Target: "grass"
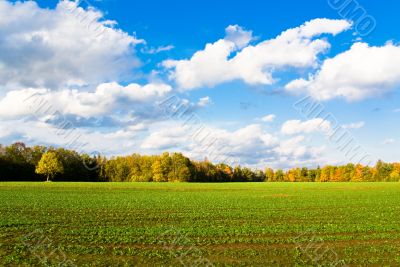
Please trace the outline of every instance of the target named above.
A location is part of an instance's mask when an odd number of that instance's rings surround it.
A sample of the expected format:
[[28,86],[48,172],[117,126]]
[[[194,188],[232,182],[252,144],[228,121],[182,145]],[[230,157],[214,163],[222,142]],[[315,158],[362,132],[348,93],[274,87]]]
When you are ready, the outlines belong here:
[[0,183],[0,266],[17,266],[43,265],[58,266],[60,262],[67,266],[152,266],[156,265],[173,266],[246,266],[250,265],[257,266],[325,266],[330,263],[334,266],[357,266],[361,265],[392,266],[400,264],[400,183],[244,183],[227,184],[131,183]]

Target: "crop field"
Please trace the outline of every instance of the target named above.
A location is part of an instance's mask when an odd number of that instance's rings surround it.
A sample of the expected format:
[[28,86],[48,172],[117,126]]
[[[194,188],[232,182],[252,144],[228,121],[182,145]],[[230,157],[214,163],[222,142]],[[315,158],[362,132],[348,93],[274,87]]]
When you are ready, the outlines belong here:
[[400,266],[400,184],[396,183],[240,183],[218,184],[160,183],[0,183],[0,266],[189,266],[358,266],[362,265],[383,266]]

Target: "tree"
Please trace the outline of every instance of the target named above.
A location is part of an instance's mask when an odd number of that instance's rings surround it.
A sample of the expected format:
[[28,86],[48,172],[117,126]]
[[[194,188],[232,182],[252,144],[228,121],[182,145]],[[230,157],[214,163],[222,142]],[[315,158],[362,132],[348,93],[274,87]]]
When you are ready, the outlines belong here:
[[308,170],[307,179],[308,182],[314,182],[319,179],[320,171],[319,166],[318,169],[312,169]]
[[189,159],[185,157],[180,153],[173,153],[170,160],[172,167],[171,165],[170,171],[168,175],[168,181],[175,182],[186,182],[191,180],[192,178],[192,165]]
[[168,182],[168,179],[170,175],[170,180],[172,180],[175,173],[174,172],[172,161],[171,157],[170,157],[169,153],[165,152],[155,160],[152,165],[153,181],[158,182]]
[[233,180],[235,182],[240,182],[244,181],[243,179],[243,175],[242,168],[240,166],[236,166],[234,169]]
[[287,175],[287,180],[290,182],[297,182],[301,180],[301,170],[300,168],[296,168],[294,169],[288,170]]
[[373,178],[375,182],[376,181],[386,181],[390,179],[390,174],[391,174],[393,170],[393,166],[380,160],[376,163],[375,170],[376,172]]
[[26,162],[27,154],[28,154],[30,149],[26,147],[26,145],[25,144],[21,142],[18,142],[6,147],[6,153],[9,158],[12,161],[18,163]]
[[37,166],[36,167],[36,173],[39,174],[44,175],[47,177],[47,181],[50,181],[50,179],[53,179],[56,174],[62,174],[64,170],[63,166],[60,161],[59,161],[55,152],[47,152],[42,155],[42,156]]
[[216,181],[219,182],[228,182],[232,181],[233,177],[233,170],[231,167],[224,163],[221,163],[216,165],[217,172],[217,176]]
[[400,164],[398,163],[393,163],[392,166],[393,170],[391,174],[390,175],[390,181],[392,182],[396,182],[400,181]]
[[266,179],[265,173],[264,172],[260,170],[257,170],[254,172],[255,176],[255,180],[253,181],[258,182],[264,182]]
[[275,180],[276,182],[280,182],[284,181],[285,177],[285,175],[282,169],[278,169],[275,174]]
[[345,181],[345,170],[346,172],[345,166],[338,166],[340,167],[335,167],[333,175],[331,179],[332,182],[341,182]]
[[303,167],[302,169],[301,167],[300,176],[300,182],[308,182],[309,180],[309,172],[307,167]]
[[400,173],[396,170],[395,170],[390,174],[390,178],[389,181],[392,182],[398,182],[400,179]]
[[348,182],[352,180],[354,175],[355,175],[355,165],[351,163],[350,163],[345,166],[345,168],[344,179],[342,180]]
[[2,149],[2,157],[4,161],[0,171],[0,175],[6,180],[20,180],[25,181],[34,180],[38,178],[35,174],[35,165],[31,160],[31,148],[27,147],[24,143],[18,142],[13,144]]
[[[365,166],[363,170],[363,178],[365,182],[374,182],[373,172],[373,168],[369,167],[370,166]],[[387,177],[389,177],[390,173],[389,172]]]
[[158,159],[152,164],[153,180],[153,181],[158,182],[166,182],[167,180],[167,176],[166,178],[164,173],[163,173],[161,161],[162,160]]
[[362,164],[357,164],[355,167],[354,176],[353,176],[351,181],[354,182],[361,182],[363,181],[365,177],[364,178],[365,169],[364,171],[364,166],[360,165]]
[[319,182],[329,182],[331,179],[331,175],[333,167],[328,165],[326,166],[324,166],[321,170],[321,175],[319,177]]
[[251,182],[256,181],[254,172],[249,168],[245,167],[246,168],[242,168],[243,181],[244,180],[246,182]]
[[265,181],[269,182],[273,182],[274,180],[274,170],[271,168],[266,168],[265,173],[265,177],[266,175]]

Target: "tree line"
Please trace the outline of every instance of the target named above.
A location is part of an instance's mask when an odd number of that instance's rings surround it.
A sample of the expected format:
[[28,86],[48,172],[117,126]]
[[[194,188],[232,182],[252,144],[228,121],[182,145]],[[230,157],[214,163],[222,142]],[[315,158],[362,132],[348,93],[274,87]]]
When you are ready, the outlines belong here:
[[287,170],[267,168],[262,171],[239,166],[229,166],[223,163],[213,164],[207,160],[199,161],[191,160],[180,153],[166,153],[151,156],[135,154],[109,158],[98,156],[91,156],[67,149],[39,146],[29,147],[20,142],[7,146],[0,146],[0,181],[42,181],[47,180],[62,181],[113,182],[396,182],[400,181],[400,163],[386,163],[379,160],[375,166],[363,166],[359,164],[350,164],[339,166],[326,166],[312,169],[306,168],[294,168]]

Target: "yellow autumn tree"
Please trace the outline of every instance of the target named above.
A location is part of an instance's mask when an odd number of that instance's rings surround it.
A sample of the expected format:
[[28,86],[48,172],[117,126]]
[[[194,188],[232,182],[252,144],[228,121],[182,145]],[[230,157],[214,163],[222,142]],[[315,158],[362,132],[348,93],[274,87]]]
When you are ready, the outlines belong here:
[[62,163],[59,161],[55,152],[47,152],[42,155],[42,156],[36,167],[35,173],[46,176],[47,182],[54,178],[56,174],[61,174],[65,171],[64,170]]
[[292,169],[287,172],[287,178],[289,182],[297,182],[301,180],[301,169],[299,168],[294,168],[296,169]]
[[331,166],[324,166],[321,170],[321,174],[319,178],[319,182],[328,182],[330,181],[331,173],[331,168],[332,170]]
[[265,181],[271,182],[275,181],[274,172],[275,171],[271,168],[266,168],[265,173],[266,178]]
[[351,180],[353,182],[362,182],[364,178],[363,175],[364,171],[364,167],[360,164],[358,164],[355,166],[355,170],[354,175]]
[[339,167],[338,167],[334,169],[334,173],[331,179],[332,182],[341,182],[345,181],[345,167],[341,166]]

